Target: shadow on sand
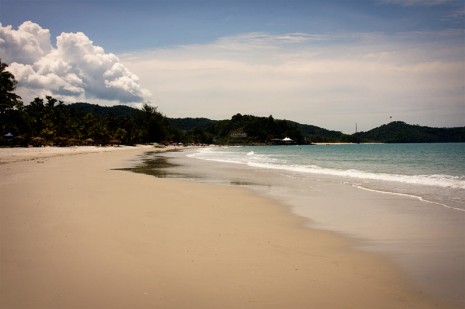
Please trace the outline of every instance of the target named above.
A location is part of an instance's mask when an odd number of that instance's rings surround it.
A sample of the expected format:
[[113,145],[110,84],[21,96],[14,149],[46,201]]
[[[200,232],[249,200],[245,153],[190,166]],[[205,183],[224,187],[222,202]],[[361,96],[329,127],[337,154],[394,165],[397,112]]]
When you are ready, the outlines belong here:
[[175,172],[169,169],[180,166],[179,164],[175,164],[169,161],[169,158],[157,152],[146,152],[141,160],[136,166],[127,168],[118,168],[113,170],[121,170],[144,174],[154,176],[158,178],[191,178],[191,176],[180,173]]

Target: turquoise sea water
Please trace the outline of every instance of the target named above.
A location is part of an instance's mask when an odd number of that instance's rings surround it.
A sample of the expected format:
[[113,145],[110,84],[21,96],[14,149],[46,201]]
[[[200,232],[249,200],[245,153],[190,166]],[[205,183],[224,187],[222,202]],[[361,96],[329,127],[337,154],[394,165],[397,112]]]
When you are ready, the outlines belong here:
[[326,176],[367,189],[389,193],[410,195],[420,199],[459,211],[465,211],[465,143],[453,143],[449,144],[352,144],[334,145],[288,146],[218,147],[202,149],[189,156],[201,159],[229,163],[240,164],[263,169],[273,169],[293,173],[295,177]]

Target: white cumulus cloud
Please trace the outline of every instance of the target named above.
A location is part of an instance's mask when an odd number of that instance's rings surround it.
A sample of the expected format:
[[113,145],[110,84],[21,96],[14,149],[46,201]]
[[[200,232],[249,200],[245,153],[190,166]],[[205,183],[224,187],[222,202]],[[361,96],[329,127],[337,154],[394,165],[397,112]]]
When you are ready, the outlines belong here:
[[50,95],[67,100],[96,100],[100,102],[140,103],[148,101],[151,95],[149,91],[140,87],[139,78],[125,67],[117,56],[111,53],[106,53],[102,47],[96,45],[83,33],[63,33],[56,38],[56,47],[52,45],[50,31],[31,21],[26,21],[15,30],[12,26],[3,27],[0,23],[0,53],[3,62],[9,64],[9,70],[14,74],[18,84],[18,92],[26,102],[36,96]]

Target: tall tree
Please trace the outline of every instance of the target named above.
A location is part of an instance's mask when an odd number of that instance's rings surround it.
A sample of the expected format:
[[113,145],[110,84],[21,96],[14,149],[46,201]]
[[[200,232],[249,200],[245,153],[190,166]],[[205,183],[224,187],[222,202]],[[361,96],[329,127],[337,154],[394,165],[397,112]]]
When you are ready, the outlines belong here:
[[4,131],[11,130],[15,130],[18,115],[17,111],[22,107],[21,97],[15,94],[14,91],[15,91],[17,82],[13,74],[6,70],[8,66],[7,64],[2,62],[0,58],[0,117],[1,133],[7,133]]
[[144,114],[145,122],[144,124],[146,133],[144,137],[144,142],[160,142],[166,139],[167,135],[167,128],[169,125],[167,120],[162,114],[157,111],[157,107],[151,106],[145,103],[142,109]]

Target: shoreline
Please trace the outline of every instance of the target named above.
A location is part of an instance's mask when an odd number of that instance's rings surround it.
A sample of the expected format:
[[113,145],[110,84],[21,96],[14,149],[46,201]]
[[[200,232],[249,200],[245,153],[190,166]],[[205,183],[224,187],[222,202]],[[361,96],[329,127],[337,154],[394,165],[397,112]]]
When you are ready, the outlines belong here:
[[198,182],[217,183],[244,186],[253,190],[259,194],[275,200],[288,207],[289,212],[307,219],[307,227],[333,232],[355,240],[358,249],[374,252],[388,258],[407,275],[408,280],[418,289],[426,294],[461,307],[465,304],[463,289],[465,285],[463,274],[464,269],[463,232],[463,211],[455,214],[456,209],[445,208],[438,204],[430,203],[409,195],[387,194],[372,190],[364,190],[341,178],[318,175],[311,177],[264,168],[206,160],[199,160],[177,153],[155,155],[155,158],[167,158],[174,167],[161,168],[165,177],[186,177]]
[[124,151],[96,152],[85,155],[48,157],[39,163],[32,160],[0,164],[0,227],[1,262],[0,267],[0,307],[14,308],[31,307],[62,308],[76,307],[97,308],[101,307],[130,308],[161,307],[165,308],[212,307],[248,308],[279,307],[302,308],[311,307],[338,308],[350,305],[361,308],[406,308],[410,307],[433,308],[450,308],[421,294],[406,282],[404,274],[382,256],[356,250],[354,241],[330,232],[304,227],[305,220],[289,212],[287,207],[244,188],[191,182],[177,179],[160,179],[150,176],[116,170],[148,149],[137,148]]

